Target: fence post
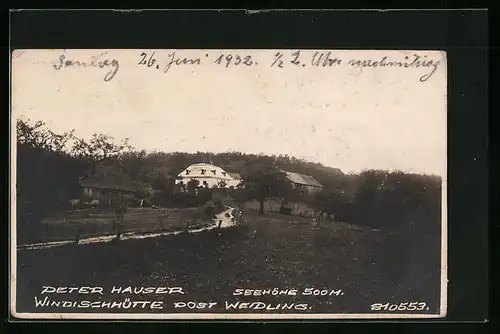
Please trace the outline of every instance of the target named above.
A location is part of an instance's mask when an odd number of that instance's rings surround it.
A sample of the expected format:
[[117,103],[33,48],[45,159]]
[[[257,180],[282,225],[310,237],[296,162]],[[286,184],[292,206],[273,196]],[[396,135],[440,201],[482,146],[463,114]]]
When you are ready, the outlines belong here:
[[116,240],[120,240],[120,239],[122,232],[123,224],[120,223],[118,226],[118,228],[116,234]]
[[80,230],[78,227],[76,233],[75,237],[75,241],[76,245],[78,245],[80,240]]

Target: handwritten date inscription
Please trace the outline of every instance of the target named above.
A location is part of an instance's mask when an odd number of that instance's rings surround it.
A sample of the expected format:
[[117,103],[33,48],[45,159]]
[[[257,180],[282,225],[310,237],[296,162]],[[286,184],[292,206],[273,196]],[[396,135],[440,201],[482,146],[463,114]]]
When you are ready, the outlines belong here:
[[[164,65],[160,65],[155,52],[149,54],[145,52],[140,53],[140,58],[138,65],[154,68],[158,70],[162,69],[165,74],[174,66],[191,65],[201,65],[201,57],[194,58],[178,57],[176,52],[169,53],[164,61]],[[243,56],[235,55],[229,53],[227,54],[220,54],[212,63],[219,65],[223,65],[224,67],[237,66],[241,65],[248,66],[257,65],[257,63],[253,61],[250,55]],[[205,58],[210,55],[205,54]]]
[[[430,79],[441,64],[441,60],[431,59],[425,54],[407,54],[401,58],[388,55],[382,55],[376,58],[341,58],[342,53],[331,51],[321,51],[311,52],[298,50],[293,52],[283,50],[259,57],[243,51],[225,52],[208,52],[197,57],[186,57],[175,51],[165,54],[158,55],[154,52],[142,52],[136,64],[141,67],[149,68],[166,73],[170,71],[175,67],[195,67],[204,65],[208,63],[223,68],[245,68],[257,66],[280,69],[289,67],[296,68],[310,68],[332,69],[342,67],[358,69],[368,68],[407,69],[413,68],[422,71],[419,77],[419,82],[424,82]],[[99,55],[93,56],[88,59],[81,58],[71,59],[65,54],[60,55],[53,68],[58,71],[68,68],[95,68],[107,70],[104,76],[104,81],[111,81],[116,75],[120,67],[119,59],[106,57],[107,51]]]
[[[261,66],[280,69],[286,67],[305,68],[303,67],[322,68],[326,69],[331,68],[345,67],[358,69],[367,68],[397,68],[404,69],[415,68],[420,69],[424,72],[419,78],[419,82],[424,82],[430,79],[437,69],[441,64],[440,60],[427,59],[427,55],[414,54],[405,56],[397,59],[387,56],[382,56],[376,59],[363,59],[349,58],[341,59],[340,54],[330,51],[322,51],[310,52],[298,50],[296,51],[278,51],[269,56],[268,59],[263,58]],[[234,51],[236,52],[218,53],[206,53],[202,56],[194,58],[179,56],[177,52],[170,53],[165,57],[157,57],[155,52],[150,53],[144,52],[141,53],[138,65],[159,70],[161,70],[166,73],[176,66],[196,66],[205,64],[207,62],[217,65],[223,68],[250,67],[259,65],[258,61],[252,55]]]
[[[185,58],[187,57],[181,58],[176,56],[176,52],[172,53],[168,54],[167,59],[165,64],[162,68],[164,73],[167,73],[173,65],[179,66],[180,65],[201,65],[201,58]],[[161,66],[159,62],[157,61],[156,57],[156,53],[154,52],[149,55],[144,52],[140,54],[141,58],[138,64],[144,66],[149,67],[153,67],[159,70]]]

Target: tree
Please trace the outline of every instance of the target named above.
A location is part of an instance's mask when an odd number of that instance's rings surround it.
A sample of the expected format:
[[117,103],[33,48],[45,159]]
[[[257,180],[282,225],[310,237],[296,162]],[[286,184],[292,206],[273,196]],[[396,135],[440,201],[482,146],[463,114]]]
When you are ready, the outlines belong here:
[[227,187],[227,182],[224,180],[219,180],[217,183],[217,187],[223,189]]
[[380,197],[379,212],[388,225],[394,225],[390,227],[401,229],[415,229],[418,222],[420,232],[430,231],[439,229],[441,214],[440,210],[441,196],[441,180],[427,176],[412,174],[397,171],[389,173],[380,191]]
[[287,178],[285,173],[278,169],[273,162],[268,159],[261,157],[246,164],[245,169],[242,174],[243,181],[243,185],[247,191],[248,197],[259,201],[260,205],[260,214],[264,214],[264,203],[268,198],[276,196],[282,197],[291,192],[291,185]]
[[351,212],[348,212],[350,208],[349,202],[345,195],[344,191],[339,189],[325,189],[314,196],[314,198],[310,200],[310,205],[316,209],[323,211],[329,218],[333,216],[332,215],[344,217],[348,216]]
[[19,230],[31,231],[36,229],[37,223],[50,212],[62,208],[61,204],[68,203],[67,200],[79,194],[78,179],[88,168],[90,163],[106,157],[115,157],[123,151],[126,145],[114,144],[109,141],[111,137],[103,135],[96,135],[93,141],[87,143],[83,140],[76,137],[73,130],[62,133],[56,133],[46,128],[44,122],[40,121],[33,122],[29,119],[17,119],[16,124],[17,150],[17,196],[18,206],[23,209],[18,211],[18,222],[30,224],[29,228]]
[[57,134],[50,130],[44,128],[46,124],[41,121],[32,122],[29,118],[28,120],[18,119],[16,125],[17,143],[20,145],[24,145],[27,147],[55,152],[64,152],[68,149],[68,145],[74,138],[74,130],[69,131],[61,134]]
[[388,171],[372,170],[365,170],[359,174],[355,181],[357,185],[357,189],[354,197],[354,201],[358,210],[357,219],[368,224],[378,223],[375,221],[380,219],[379,210],[380,206],[379,204],[381,196],[380,195],[380,191],[384,186],[384,184],[387,179]]
[[72,131],[61,134],[57,134],[45,128],[45,123],[40,121],[34,122],[28,120],[18,119],[16,125],[17,147],[16,193],[17,197],[17,218],[19,235],[19,239],[36,237],[38,228],[38,222],[49,212],[57,208],[61,197],[65,196],[72,190],[71,183],[77,179],[79,171],[83,170],[81,166],[75,163],[67,153],[69,143],[72,138]]
[[211,189],[207,187],[202,187],[198,189],[198,195],[197,193],[199,205],[200,204],[204,204],[209,201],[212,200],[212,189]]
[[249,199],[249,195],[247,189],[242,186],[243,185],[238,185],[238,186],[234,188],[229,190],[229,195],[230,193],[231,198],[233,198],[235,202],[242,210],[244,207],[245,202]]
[[115,143],[115,138],[111,136],[103,134],[93,134],[89,142],[80,138],[74,137],[74,144],[72,148],[72,154],[77,158],[79,158],[89,162],[94,170],[96,165],[96,164],[105,160],[113,158],[119,158],[124,152],[131,151],[132,147],[128,142],[128,137],[117,143]]
[[76,181],[79,175],[84,170],[84,165],[78,160],[73,159],[69,154],[71,142],[74,138],[73,131],[69,131],[62,134],[58,134],[45,128],[45,123],[39,121],[33,122],[29,120],[18,119],[16,124],[17,146],[17,169],[18,193],[22,199],[33,202],[42,200],[46,207],[50,207],[49,200],[57,198],[62,188],[67,188],[72,181]]
[[199,183],[201,183],[196,179],[191,179],[191,180],[187,182],[186,189],[187,187],[187,192],[192,195],[194,195],[196,194],[199,187]]
[[146,164],[146,160],[147,154],[145,150],[140,151],[134,151],[126,152],[121,155],[121,163],[125,172],[130,176],[132,180],[136,181],[140,181],[140,177],[142,173],[143,168]]

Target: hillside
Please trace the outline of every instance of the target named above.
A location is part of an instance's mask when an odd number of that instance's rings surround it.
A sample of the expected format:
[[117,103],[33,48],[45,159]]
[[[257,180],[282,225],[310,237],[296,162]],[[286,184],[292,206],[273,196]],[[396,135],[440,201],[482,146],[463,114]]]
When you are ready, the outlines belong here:
[[[116,143],[113,138],[102,134],[96,134],[88,141],[74,137],[71,131],[59,135],[45,128],[43,122],[30,123],[18,119],[17,130],[17,190],[18,223],[28,229],[38,228],[37,222],[63,208],[72,196],[80,196],[79,179],[90,167],[93,171],[98,163],[115,163],[121,166],[141,192],[140,196],[174,207],[196,206],[207,201],[210,192],[177,192],[172,182],[183,169],[192,164],[203,162],[215,164],[230,172],[253,174],[255,188],[248,192],[232,194],[243,200],[251,199],[262,200],[276,195],[268,191],[272,189],[281,196],[288,190],[269,185],[277,178],[263,176],[259,167],[263,159],[273,163],[275,167],[292,172],[313,176],[324,186],[325,190],[313,198],[306,198],[315,206],[332,213],[341,221],[371,226],[410,229],[418,225],[421,232],[434,234],[439,232],[441,219],[442,181],[440,176],[382,170],[368,170],[355,174],[344,174],[338,169],[284,155],[271,156],[230,152],[216,154],[204,152],[191,153],[175,152],[168,153],[160,152],[132,151],[126,139]],[[258,159],[259,163],[253,164]]]
[[[309,288],[343,290],[345,296],[283,296],[263,295],[250,301],[262,300],[267,303],[308,303],[314,312],[350,312],[369,307],[371,301],[426,301],[430,313],[438,308],[440,243],[439,235],[428,238],[415,238],[413,234],[400,234],[337,222],[324,224],[314,229],[305,218],[270,214],[261,217],[255,212],[247,212],[245,225],[221,230],[165,236],[152,239],[132,239],[113,242],[63,246],[39,250],[18,251],[18,268],[17,297],[19,309],[31,312],[44,310],[33,303],[34,296],[40,298],[41,285],[70,286],[98,286],[109,292],[113,286],[180,286],[187,292],[187,296],[171,296],[165,300],[165,309],[154,312],[184,312],[172,307],[174,301],[190,300],[219,302],[213,313],[224,311],[224,302],[248,302],[250,297],[232,295],[236,288],[266,289],[271,287],[304,289]],[[107,294],[102,296],[103,300],[122,302],[127,296],[136,301],[140,295]],[[113,308],[106,312],[135,312],[134,308],[127,309]],[[63,301],[69,296],[53,294],[49,298]],[[90,294],[85,296],[85,300],[102,297]],[[57,312],[58,308],[47,308],[47,312]]]

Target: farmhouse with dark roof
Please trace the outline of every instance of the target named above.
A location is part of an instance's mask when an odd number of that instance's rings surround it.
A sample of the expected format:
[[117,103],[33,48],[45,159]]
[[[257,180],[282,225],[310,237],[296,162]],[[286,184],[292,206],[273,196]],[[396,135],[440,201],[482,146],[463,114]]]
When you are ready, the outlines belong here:
[[313,176],[296,173],[284,171],[289,181],[293,184],[294,188],[298,189],[305,193],[309,194],[313,194],[322,191],[323,187]]
[[106,165],[104,164],[99,164],[95,166],[95,170],[84,176],[79,182],[80,187],[82,188],[84,200],[98,200],[102,203],[108,203],[110,206],[113,201],[127,201],[135,197],[137,189],[125,172],[117,166],[113,164]]

